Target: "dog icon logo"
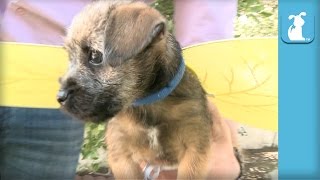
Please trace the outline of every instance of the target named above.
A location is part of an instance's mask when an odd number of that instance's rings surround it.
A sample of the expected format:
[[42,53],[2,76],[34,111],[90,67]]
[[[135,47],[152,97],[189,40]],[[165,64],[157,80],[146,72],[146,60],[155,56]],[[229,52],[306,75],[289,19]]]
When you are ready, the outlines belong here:
[[297,11],[292,11],[288,10],[284,15],[285,16],[281,16],[280,23],[280,32],[282,41],[288,44],[306,44],[310,43],[314,40],[315,32],[315,17],[312,12],[312,11],[301,10]]
[[305,23],[305,20],[301,17],[307,15],[306,12],[302,12],[298,15],[291,15],[288,17],[290,21],[291,20],[293,19],[293,23],[288,29],[288,36],[291,41],[304,41],[307,39],[303,37],[303,27]]

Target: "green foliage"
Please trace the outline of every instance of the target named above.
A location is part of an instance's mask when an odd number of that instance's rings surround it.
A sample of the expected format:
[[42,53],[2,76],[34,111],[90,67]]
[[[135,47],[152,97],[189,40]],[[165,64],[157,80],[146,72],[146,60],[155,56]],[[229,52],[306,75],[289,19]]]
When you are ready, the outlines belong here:
[[105,161],[106,153],[102,158],[100,153],[99,155],[99,150],[105,151],[103,150],[107,148],[106,147],[104,142],[105,132],[105,124],[86,123],[85,129],[84,140],[81,153],[80,160],[80,166],[78,167],[78,171],[85,171],[94,172],[98,171],[99,168],[105,164]]
[[173,18],[173,12],[174,10],[173,5],[173,1],[169,0],[158,0],[153,3],[152,3],[151,7],[152,6],[158,10],[165,16],[166,16],[167,19],[172,20]]
[[237,17],[235,23],[235,38],[242,37],[240,38],[256,37],[277,36],[278,32],[278,2],[275,0],[239,0],[238,7],[238,12]]
[[98,159],[97,153],[96,150],[101,147],[105,148],[104,141],[104,136],[105,128],[103,124],[86,123],[86,131],[85,136],[83,144],[83,150],[82,152],[83,158],[87,158]]
[[158,0],[151,4],[151,6],[152,6],[158,10],[166,17],[167,21],[168,28],[171,33],[173,30],[173,11],[174,13],[173,1],[171,0]]

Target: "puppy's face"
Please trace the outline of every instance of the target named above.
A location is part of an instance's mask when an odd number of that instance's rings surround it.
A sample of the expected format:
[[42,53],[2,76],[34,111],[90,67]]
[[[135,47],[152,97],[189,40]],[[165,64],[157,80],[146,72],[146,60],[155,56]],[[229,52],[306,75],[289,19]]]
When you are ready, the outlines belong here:
[[69,55],[70,64],[68,69],[64,76],[60,79],[61,88],[57,96],[63,110],[68,112],[79,119],[97,122],[109,119],[123,109],[131,105],[133,101],[146,95],[146,93],[152,86],[162,66],[161,64],[165,64],[160,57],[167,53],[167,33],[165,30],[165,19],[161,16],[159,12],[142,3],[112,3],[104,1],[99,1],[89,5],[79,14],[74,18],[65,40],[65,47]]

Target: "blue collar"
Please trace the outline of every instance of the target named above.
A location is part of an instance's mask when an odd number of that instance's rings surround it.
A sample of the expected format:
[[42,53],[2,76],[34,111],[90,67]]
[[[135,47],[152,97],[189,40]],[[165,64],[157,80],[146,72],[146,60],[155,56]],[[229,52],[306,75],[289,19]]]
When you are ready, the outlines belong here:
[[138,106],[150,104],[161,100],[165,98],[177,87],[181,80],[184,74],[185,70],[185,63],[183,59],[184,58],[181,58],[181,62],[179,66],[179,68],[176,75],[173,78],[165,87],[154,93],[150,95],[140,99],[137,99],[137,100],[133,102],[133,106]]

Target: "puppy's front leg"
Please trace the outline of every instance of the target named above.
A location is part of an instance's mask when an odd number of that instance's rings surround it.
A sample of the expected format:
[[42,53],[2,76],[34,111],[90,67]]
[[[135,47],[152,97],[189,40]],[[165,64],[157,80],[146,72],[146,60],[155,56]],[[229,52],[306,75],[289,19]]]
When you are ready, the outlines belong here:
[[208,149],[205,154],[204,152],[201,153],[194,149],[190,148],[188,149],[187,149],[184,155],[179,164],[178,169],[178,174],[177,178],[178,180],[183,179],[205,179],[206,175],[208,153]]
[[143,179],[143,175],[141,171],[140,166],[136,163],[129,157],[123,156],[116,156],[109,154],[108,157],[108,161],[112,172],[116,180],[124,179],[122,180],[133,179],[141,180]]

